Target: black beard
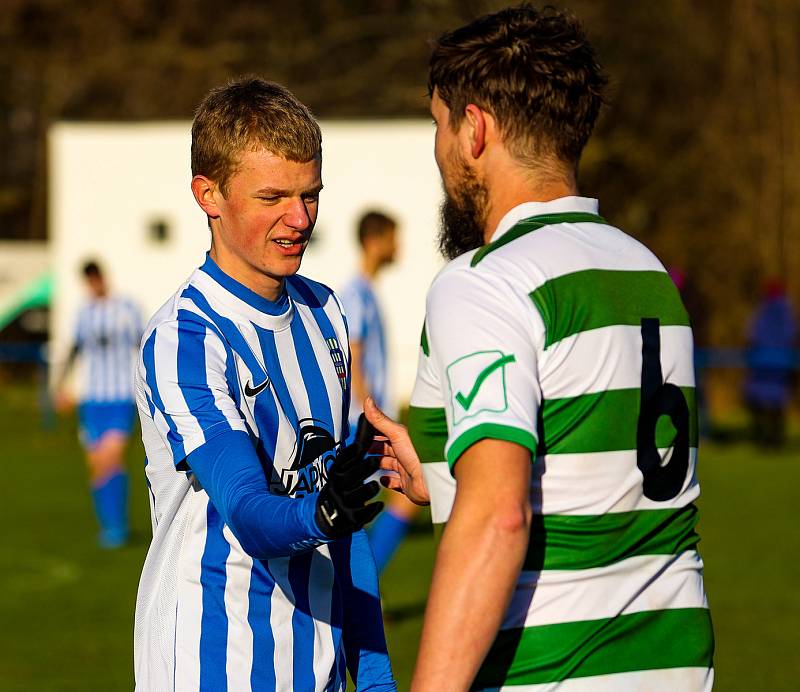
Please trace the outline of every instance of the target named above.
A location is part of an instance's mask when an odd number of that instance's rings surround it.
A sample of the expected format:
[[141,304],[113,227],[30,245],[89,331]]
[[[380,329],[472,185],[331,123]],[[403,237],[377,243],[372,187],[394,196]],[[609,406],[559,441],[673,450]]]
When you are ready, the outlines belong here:
[[488,193],[485,187],[465,165],[462,170],[462,177],[458,184],[459,191],[456,196],[451,196],[445,189],[445,197],[440,210],[440,221],[441,225],[438,240],[439,250],[446,259],[451,260],[464,253],[484,245],[484,231]]

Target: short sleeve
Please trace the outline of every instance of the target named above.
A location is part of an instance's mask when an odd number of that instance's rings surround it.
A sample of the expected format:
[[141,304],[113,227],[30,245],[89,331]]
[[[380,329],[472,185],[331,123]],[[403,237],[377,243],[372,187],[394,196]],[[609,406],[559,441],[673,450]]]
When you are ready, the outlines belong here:
[[427,339],[432,367],[439,383],[447,422],[446,458],[451,470],[464,451],[477,441],[486,438],[507,440],[525,446],[535,453],[537,442],[537,416],[541,401],[541,391],[538,380],[537,336],[544,328],[536,324],[537,314],[532,306],[502,278],[465,266],[443,273],[434,283],[428,297],[426,320]]
[[408,430],[422,465],[423,476],[429,492],[432,523],[439,524],[446,522],[450,514],[455,496],[456,485],[445,459],[445,448],[448,436],[447,423],[441,388],[430,350],[427,334],[427,325],[423,325],[420,343],[419,356],[416,380],[411,397],[408,416]]
[[346,285],[338,294],[342,304],[344,313],[346,317],[350,339],[357,341],[363,341],[366,337],[367,328],[366,319],[366,308],[363,293],[360,289],[358,280],[353,280]]
[[209,325],[194,320],[175,320],[159,324],[143,343],[140,365],[142,381],[151,415],[162,438],[172,451],[173,461],[179,468],[186,456],[217,435],[230,430],[248,431],[236,403],[238,393],[231,353],[216,330]]

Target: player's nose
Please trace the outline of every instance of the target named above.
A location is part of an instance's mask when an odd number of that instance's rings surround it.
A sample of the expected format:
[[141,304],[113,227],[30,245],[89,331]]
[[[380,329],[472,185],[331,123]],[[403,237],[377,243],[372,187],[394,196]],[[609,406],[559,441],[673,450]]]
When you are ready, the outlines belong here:
[[284,223],[289,227],[298,230],[306,230],[312,223],[312,219],[305,202],[300,198],[293,198],[290,202],[288,207],[284,215]]

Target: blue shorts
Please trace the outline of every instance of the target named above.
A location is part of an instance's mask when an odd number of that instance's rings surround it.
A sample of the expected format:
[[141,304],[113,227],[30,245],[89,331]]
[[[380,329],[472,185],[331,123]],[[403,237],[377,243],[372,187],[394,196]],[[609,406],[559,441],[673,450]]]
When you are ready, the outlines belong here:
[[133,402],[127,401],[118,401],[116,402],[85,402],[80,405],[78,411],[80,426],[80,437],[84,446],[88,448],[95,446],[106,433],[114,431],[127,435],[132,431],[134,421],[135,409]]

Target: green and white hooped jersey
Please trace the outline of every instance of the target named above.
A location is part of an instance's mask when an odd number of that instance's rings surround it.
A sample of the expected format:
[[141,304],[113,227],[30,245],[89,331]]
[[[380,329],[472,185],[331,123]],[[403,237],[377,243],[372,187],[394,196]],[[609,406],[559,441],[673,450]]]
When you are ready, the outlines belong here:
[[[428,295],[417,380],[411,401],[410,430],[424,467],[435,525],[446,523],[455,495],[454,465],[469,446],[482,438],[509,440],[529,448],[534,460],[530,493],[534,514],[527,557],[501,630],[475,681],[475,689],[552,690],[575,692],[608,690],[687,691],[712,689],[713,636],[695,530],[699,489],[696,473],[697,442],[692,333],[680,296],[655,255],[597,215],[597,200],[569,197],[546,203],[523,203],[504,217],[490,244],[451,261],[434,280]],[[503,477],[489,477],[486,483],[503,483]]]

